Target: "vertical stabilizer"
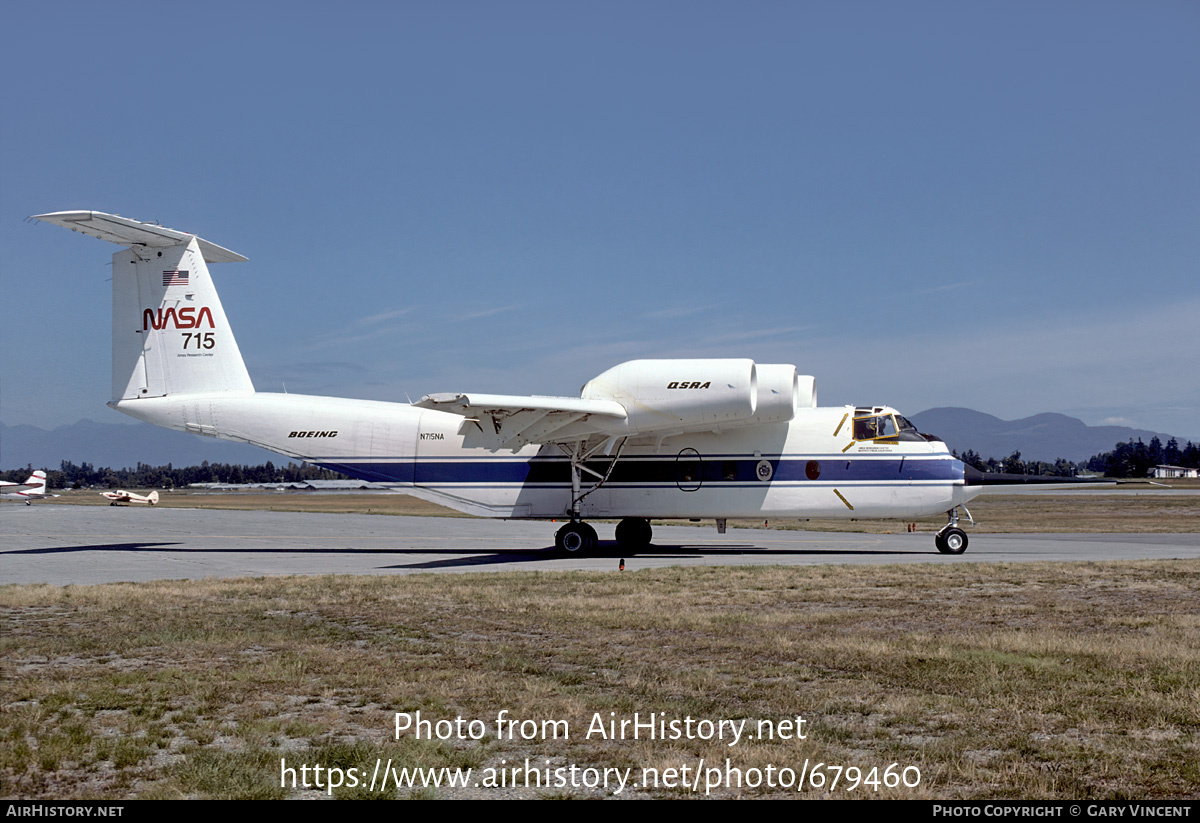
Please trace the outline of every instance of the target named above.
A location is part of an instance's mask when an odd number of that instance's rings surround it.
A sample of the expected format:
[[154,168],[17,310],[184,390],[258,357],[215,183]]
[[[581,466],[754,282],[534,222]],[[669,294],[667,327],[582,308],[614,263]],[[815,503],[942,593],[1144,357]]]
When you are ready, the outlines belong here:
[[113,256],[112,353],[112,403],[182,394],[252,393],[253,387],[208,270],[208,262],[237,262],[246,258],[189,233],[93,211],[74,211],[37,215],[37,219],[127,247]]
[[113,401],[181,394],[224,392],[253,392],[253,387],[195,237],[188,242],[162,248],[131,248],[113,255],[113,304],[112,383]]

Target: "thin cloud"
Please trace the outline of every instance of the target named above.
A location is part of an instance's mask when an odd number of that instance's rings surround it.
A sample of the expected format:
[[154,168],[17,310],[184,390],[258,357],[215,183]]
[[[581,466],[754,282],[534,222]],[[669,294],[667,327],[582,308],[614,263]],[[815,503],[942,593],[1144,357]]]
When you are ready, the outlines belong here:
[[811,330],[814,326],[789,326],[764,329],[756,329],[724,334],[711,337],[708,342],[715,343],[731,343],[757,340],[798,333]]
[[403,308],[372,315],[353,321],[350,325],[350,328],[360,328],[372,325],[404,316],[410,313],[414,310],[413,306]]
[[517,309],[520,306],[514,305],[497,307],[473,313],[458,316],[453,319],[462,320],[473,320],[491,316]]
[[705,312],[717,307],[712,305],[704,306],[679,307],[663,309],[643,314],[642,316],[648,318],[665,319],[686,317]]
[[406,327],[394,325],[389,325],[350,335],[343,331],[323,335],[302,347],[302,351],[313,351],[363,343],[385,337],[396,337]]
[[979,281],[973,280],[971,281],[962,281],[942,285],[918,291],[914,294],[921,295],[926,295],[964,288],[970,286],[974,285]]

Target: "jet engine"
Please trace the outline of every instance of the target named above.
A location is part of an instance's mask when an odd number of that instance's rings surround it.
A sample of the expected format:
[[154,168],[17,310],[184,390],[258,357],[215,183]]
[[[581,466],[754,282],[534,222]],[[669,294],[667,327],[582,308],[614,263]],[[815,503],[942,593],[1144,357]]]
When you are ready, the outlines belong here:
[[758,386],[757,410],[753,418],[754,423],[785,422],[792,420],[798,408],[811,408],[816,406],[815,380],[812,376],[798,375],[795,365],[785,364],[757,364]]
[[662,431],[671,429],[696,430],[730,428],[792,420],[797,408],[815,406],[815,389],[812,377],[799,377],[793,365],[757,365],[748,359],[632,360],[611,368],[585,384],[581,391],[581,399],[615,401],[626,409],[628,429],[637,432]]

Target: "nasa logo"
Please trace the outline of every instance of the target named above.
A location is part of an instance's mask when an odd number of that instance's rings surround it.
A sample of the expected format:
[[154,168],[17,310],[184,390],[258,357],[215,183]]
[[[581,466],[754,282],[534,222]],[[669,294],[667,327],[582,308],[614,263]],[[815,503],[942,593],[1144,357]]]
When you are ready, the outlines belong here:
[[143,311],[143,331],[150,329],[159,330],[171,325],[177,329],[199,328],[207,317],[208,328],[216,328],[209,307],[199,307],[198,312],[196,307],[188,306],[178,309],[171,307],[164,310],[160,307],[155,315],[154,310],[148,308]]
[[684,381],[682,382],[672,382],[668,384],[667,389],[708,389],[712,383],[708,382],[703,382],[705,383]]

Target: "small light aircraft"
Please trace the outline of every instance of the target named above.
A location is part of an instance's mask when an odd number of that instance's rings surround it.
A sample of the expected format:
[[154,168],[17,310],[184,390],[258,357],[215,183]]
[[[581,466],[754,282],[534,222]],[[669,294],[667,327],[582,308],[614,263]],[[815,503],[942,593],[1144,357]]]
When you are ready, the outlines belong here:
[[634,554],[652,543],[651,519],[715,519],[722,533],[728,518],[914,518],[945,512],[949,520],[934,538],[941,553],[962,554],[969,540],[958,524],[958,511],[990,481],[952,456],[940,438],[921,433],[894,409],[881,405],[818,408],[814,377],[798,374],[795,365],[756,363],[748,359],[635,360],[618,365],[584,384],[580,398],[534,397],[465,393],[429,394],[413,405],[255,391],[209,273],[209,263],[242,262],[247,258],[189,233],[95,211],[69,211],[37,215],[36,219],[121,245],[113,260],[112,408],[160,426],[259,446],[476,515],[517,519],[566,519],[554,541],[562,553],[585,553],[597,546],[597,532],[584,519],[619,518],[615,536],[621,551]]
[[22,484],[8,481],[0,481],[0,496],[6,499],[16,499],[23,500],[27,505],[31,505],[32,500],[46,497],[46,473],[42,470],[35,470]]
[[132,503],[141,503],[153,506],[157,504],[159,497],[157,491],[153,491],[148,495],[142,495],[121,490],[111,492],[101,492],[101,496],[111,500],[110,505],[115,506]]

